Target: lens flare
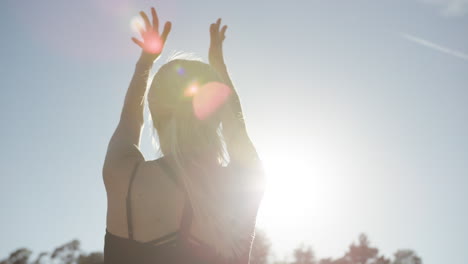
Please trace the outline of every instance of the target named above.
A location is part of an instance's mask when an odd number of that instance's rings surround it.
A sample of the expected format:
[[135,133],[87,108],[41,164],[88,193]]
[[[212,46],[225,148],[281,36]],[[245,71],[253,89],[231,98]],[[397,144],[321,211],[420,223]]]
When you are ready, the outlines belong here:
[[162,50],[163,46],[162,40],[159,35],[155,32],[153,31],[149,31],[151,32],[144,32],[143,34],[144,44],[143,49],[147,52],[153,54],[160,54]]
[[187,87],[184,92],[184,95],[188,97],[191,97],[196,95],[199,89],[199,87],[197,83],[193,83]]
[[185,74],[185,70],[182,66],[178,65],[176,66],[176,70],[179,75],[183,75]]
[[147,52],[151,54],[160,54],[162,50],[163,46],[163,42],[161,38],[158,33],[157,33],[153,30],[146,31],[143,19],[140,17],[133,17],[130,22],[132,30],[140,34],[143,39],[143,43],[144,43],[142,48]]
[[144,26],[144,22],[143,20],[140,16],[136,16],[132,18],[130,22],[131,29],[136,33],[140,33],[140,31],[144,29],[143,24]]
[[231,92],[231,89],[226,85],[222,83],[218,82],[210,82],[200,87],[194,96],[192,103],[195,116],[200,120],[204,120],[212,114],[221,106],[225,103]]

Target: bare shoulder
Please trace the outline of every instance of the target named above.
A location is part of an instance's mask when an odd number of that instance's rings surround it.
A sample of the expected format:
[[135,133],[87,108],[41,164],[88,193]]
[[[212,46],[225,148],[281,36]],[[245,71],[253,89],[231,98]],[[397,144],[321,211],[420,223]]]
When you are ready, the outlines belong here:
[[137,177],[139,181],[147,179],[149,175],[155,176],[156,175],[161,174],[158,164],[160,162],[157,160],[146,160],[134,157],[130,158],[124,159],[110,167],[103,171],[103,178],[107,193],[116,196],[126,196],[133,175],[133,182]]

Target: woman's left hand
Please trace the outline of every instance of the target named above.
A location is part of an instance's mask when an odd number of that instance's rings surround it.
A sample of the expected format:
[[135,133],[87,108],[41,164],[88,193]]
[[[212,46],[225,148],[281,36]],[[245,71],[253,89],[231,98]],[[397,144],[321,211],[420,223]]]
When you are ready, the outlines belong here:
[[159,20],[156,11],[153,6],[151,9],[153,23],[151,24],[146,14],[142,10],[140,13],[144,21],[145,26],[140,26],[139,31],[143,40],[141,41],[134,37],[131,38],[136,44],[142,48],[142,58],[149,59],[152,61],[156,60],[161,53],[168,35],[171,29],[171,22],[166,22],[163,31],[160,35],[158,30],[159,24]]

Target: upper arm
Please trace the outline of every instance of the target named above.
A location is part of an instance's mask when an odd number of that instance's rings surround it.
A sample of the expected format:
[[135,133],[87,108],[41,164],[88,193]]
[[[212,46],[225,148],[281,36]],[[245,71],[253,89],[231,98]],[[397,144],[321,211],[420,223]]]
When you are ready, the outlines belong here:
[[136,163],[143,161],[145,161],[144,157],[139,149],[139,145],[141,129],[141,125],[137,124],[132,124],[127,120],[121,119],[114,133],[109,142],[102,171],[103,177],[106,187],[113,185],[127,182],[132,170]]
[[131,170],[137,162],[145,161],[139,149],[141,132],[144,123],[143,114],[143,101],[149,73],[152,65],[152,61],[142,60],[141,59],[137,62],[134,74],[127,91],[119,123],[111,138],[108,146],[103,168],[103,177],[107,188],[109,184],[120,183],[126,183],[131,174]]

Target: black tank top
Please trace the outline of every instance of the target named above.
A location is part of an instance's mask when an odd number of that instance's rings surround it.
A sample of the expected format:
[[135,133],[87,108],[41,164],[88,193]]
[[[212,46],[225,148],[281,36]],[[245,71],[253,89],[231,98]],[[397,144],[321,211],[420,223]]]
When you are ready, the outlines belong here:
[[[141,242],[133,239],[132,213],[130,200],[131,188],[139,163],[137,163],[132,173],[129,185],[126,199],[126,203],[128,230],[129,238],[125,238],[117,236],[111,233],[106,229],[104,249],[104,264],[155,264],[159,263],[170,264],[225,264],[229,263],[221,257],[215,254],[213,250],[207,245],[189,234],[193,215],[191,206],[186,194],[184,208],[179,230],[148,242]],[[163,158],[158,160],[161,167],[168,177],[174,181],[179,188],[183,188],[177,180],[173,171]],[[247,264],[249,258],[248,254],[235,261],[230,261],[229,264]]]

